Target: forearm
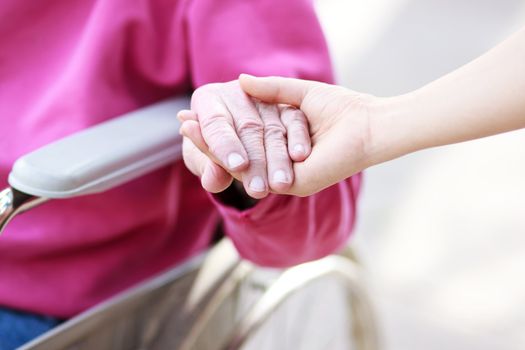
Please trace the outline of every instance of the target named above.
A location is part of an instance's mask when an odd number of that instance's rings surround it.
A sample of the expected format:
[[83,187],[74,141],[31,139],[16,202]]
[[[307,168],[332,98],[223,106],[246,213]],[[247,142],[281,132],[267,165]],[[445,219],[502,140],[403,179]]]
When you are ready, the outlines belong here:
[[465,66],[411,93],[401,96],[381,100],[375,108],[379,117],[371,120],[373,163],[388,160],[418,150],[478,138],[525,127],[525,29],[517,33],[490,51]]

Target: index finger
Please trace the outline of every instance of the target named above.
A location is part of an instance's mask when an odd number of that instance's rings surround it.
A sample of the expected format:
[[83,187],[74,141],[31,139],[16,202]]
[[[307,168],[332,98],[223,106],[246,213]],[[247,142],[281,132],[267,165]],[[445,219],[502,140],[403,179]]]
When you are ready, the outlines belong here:
[[209,93],[204,90],[197,90],[192,97],[192,108],[197,114],[203,137],[211,154],[222,163],[222,166],[230,171],[238,171],[247,167],[249,162],[247,153],[242,143],[238,137],[234,127],[233,119],[225,104],[220,97],[215,94]]

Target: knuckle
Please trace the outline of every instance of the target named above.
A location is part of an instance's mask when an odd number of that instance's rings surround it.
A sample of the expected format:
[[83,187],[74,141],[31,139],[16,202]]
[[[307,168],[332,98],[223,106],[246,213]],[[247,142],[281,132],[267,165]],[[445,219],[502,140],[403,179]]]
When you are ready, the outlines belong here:
[[263,167],[266,167],[266,162],[267,160],[265,152],[263,148],[261,147],[247,147],[247,150],[250,163],[250,169],[259,169]]
[[290,113],[290,122],[294,124],[306,124],[306,120],[302,112],[298,110],[296,110],[292,113]]
[[218,85],[220,85],[217,83],[212,83],[204,85],[203,85],[197,88],[193,93],[192,97],[205,95],[216,90]]
[[277,140],[284,139],[286,135],[286,129],[279,123],[274,123],[272,122],[265,125],[264,129],[264,133],[265,139],[272,140]]
[[254,133],[251,132],[243,134],[239,134],[242,144],[244,145],[247,152],[254,155],[260,155],[264,158],[264,143],[262,131]]
[[282,112],[282,117],[283,121],[287,123],[288,125],[299,124],[306,124],[306,119],[303,112],[301,110],[291,107],[285,107]]
[[293,115],[298,114],[302,114],[302,112],[300,109],[293,106],[287,105],[280,105],[281,111],[282,114]]
[[248,155],[250,162],[250,164],[256,164],[254,165],[261,164],[266,164],[266,157],[264,149],[261,147],[253,145],[248,145],[247,149]]
[[273,161],[288,161],[289,157],[287,149],[287,145],[285,141],[283,140],[275,140],[275,141],[268,144],[266,144],[266,152],[267,158],[272,160]]
[[294,125],[290,127],[289,133],[295,137],[299,137],[303,138],[308,137],[305,135],[309,135],[309,129],[307,125],[301,124],[297,123],[299,124],[294,124]]
[[209,87],[206,85],[203,86],[198,88],[193,92],[191,99],[193,103],[201,100],[207,96],[209,92]]
[[219,134],[224,133],[228,126],[227,116],[220,114],[214,114],[205,117],[200,120],[200,125],[203,131],[210,134]]
[[264,126],[261,120],[260,119],[250,118],[244,118],[237,121],[236,122],[236,129],[239,135],[252,134],[258,135],[260,136],[262,135],[264,130]]
[[212,83],[201,86],[192,93],[191,102],[193,108],[194,104],[204,103],[210,99],[210,96],[217,95],[218,90],[220,89],[218,83]]
[[255,104],[259,112],[262,116],[267,115],[272,115],[277,113],[278,111],[277,107],[273,104],[271,104],[263,102],[259,102]]
[[284,114],[290,114],[290,115],[295,113],[295,112],[299,111],[298,109],[292,106],[286,105],[281,105],[281,113]]
[[191,98],[192,102],[193,102],[202,98],[203,92],[202,87],[197,89],[192,93]]

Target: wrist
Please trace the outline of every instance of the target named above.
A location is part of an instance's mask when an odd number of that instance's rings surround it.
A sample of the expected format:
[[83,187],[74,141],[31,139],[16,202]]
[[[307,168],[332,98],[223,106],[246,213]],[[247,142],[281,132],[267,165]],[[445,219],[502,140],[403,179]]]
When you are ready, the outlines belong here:
[[419,118],[416,108],[418,98],[416,92],[412,92],[407,94],[392,97],[382,98],[376,98],[371,104],[369,108],[369,139],[366,158],[370,161],[367,167],[397,158],[424,148],[422,142],[424,139],[419,137],[417,121]]

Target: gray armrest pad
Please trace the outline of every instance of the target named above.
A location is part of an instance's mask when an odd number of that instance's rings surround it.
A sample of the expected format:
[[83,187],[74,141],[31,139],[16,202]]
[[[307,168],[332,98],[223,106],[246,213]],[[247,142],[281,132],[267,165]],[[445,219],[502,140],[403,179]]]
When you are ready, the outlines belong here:
[[9,182],[11,186],[23,192],[40,197],[55,198],[66,198],[104,191],[175,161],[181,159],[181,138],[178,132],[180,125],[176,117],[177,111],[189,107],[189,98],[185,97],[161,102],[100,124],[47,145],[18,159],[15,163],[9,177]]

